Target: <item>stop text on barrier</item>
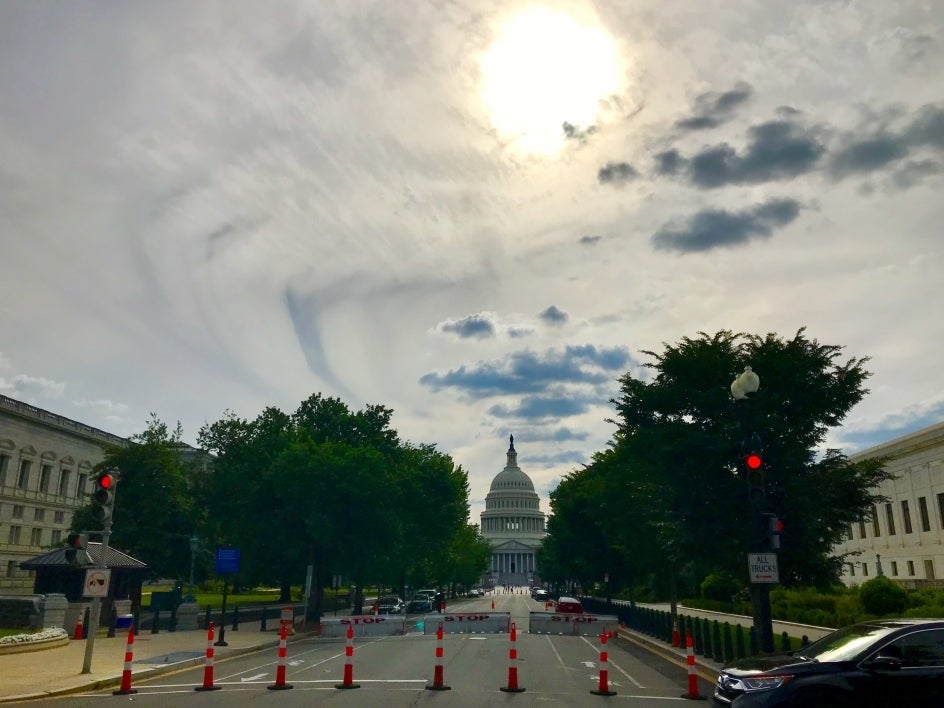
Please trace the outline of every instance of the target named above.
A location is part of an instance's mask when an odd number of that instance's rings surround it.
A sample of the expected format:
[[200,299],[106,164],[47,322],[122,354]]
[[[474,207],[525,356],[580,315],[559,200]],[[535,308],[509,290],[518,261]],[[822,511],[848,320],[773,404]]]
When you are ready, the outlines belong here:
[[385,617],[363,616],[357,616],[347,619],[347,618],[339,620],[341,624],[351,624],[355,625],[360,624],[379,624],[387,621]]

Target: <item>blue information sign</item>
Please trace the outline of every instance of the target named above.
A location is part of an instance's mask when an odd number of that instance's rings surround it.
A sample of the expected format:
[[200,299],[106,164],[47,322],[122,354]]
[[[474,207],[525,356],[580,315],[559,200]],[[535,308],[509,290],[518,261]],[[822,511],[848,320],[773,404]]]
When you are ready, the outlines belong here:
[[238,573],[239,569],[240,555],[240,549],[233,547],[218,547],[216,558],[216,573],[221,574]]

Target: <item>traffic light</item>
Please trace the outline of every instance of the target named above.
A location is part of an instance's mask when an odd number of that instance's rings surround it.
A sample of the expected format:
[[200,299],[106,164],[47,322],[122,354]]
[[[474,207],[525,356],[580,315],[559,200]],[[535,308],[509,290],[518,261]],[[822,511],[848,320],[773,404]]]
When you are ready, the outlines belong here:
[[748,497],[751,504],[759,509],[765,505],[766,501],[765,476],[763,461],[763,448],[761,440],[757,433],[753,433],[750,437],[745,440],[742,445],[742,454],[748,486]]
[[117,482],[117,474],[112,470],[108,470],[100,473],[95,480],[95,488],[93,493],[93,497],[95,504],[93,511],[96,520],[100,522],[104,529],[110,523],[113,512],[115,496],[115,489]]
[[[70,533],[67,538],[67,546],[65,552],[65,559],[71,564],[76,565],[80,565],[86,562],[85,552],[87,548],[88,538],[86,534],[76,533]],[[81,550],[82,555],[78,554]]]
[[781,536],[784,526],[782,519],[774,515],[768,515],[768,537],[771,550],[776,550],[780,548]]

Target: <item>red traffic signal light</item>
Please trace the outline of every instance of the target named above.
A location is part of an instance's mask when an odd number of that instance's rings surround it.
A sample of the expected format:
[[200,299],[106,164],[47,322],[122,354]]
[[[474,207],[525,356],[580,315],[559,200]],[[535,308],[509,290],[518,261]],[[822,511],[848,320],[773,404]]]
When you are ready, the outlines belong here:
[[760,468],[763,461],[761,455],[757,453],[749,453],[745,458],[745,464],[748,469],[755,470]]
[[113,486],[114,482],[114,478],[110,472],[105,472],[99,476],[98,481],[99,486],[105,489],[109,489]]

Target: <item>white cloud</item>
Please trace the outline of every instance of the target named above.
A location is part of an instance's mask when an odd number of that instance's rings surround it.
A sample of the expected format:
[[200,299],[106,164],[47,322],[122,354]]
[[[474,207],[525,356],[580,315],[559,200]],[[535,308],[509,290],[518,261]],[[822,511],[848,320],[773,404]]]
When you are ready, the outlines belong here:
[[[412,2],[369,4],[360,0],[335,6],[302,2],[276,4],[132,3],[101,13],[97,2],[52,7],[41,3],[0,3],[0,153],[0,240],[5,248],[0,264],[0,391],[122,435],[139,432],[152,410],[167,422],[181,421],[187,438],[228,409],[252,418],[269,404],[290,410],[314,391],[340,396],[355,410],[367,403],[388,404],[403,438],[437,444],[470,471],[473,498],[480,499],[503,466],[507,432],[514,432],[522,466],[542,489],[604,446],[612,431],[599,405],[564,422],[584,437],[554,440],[548,426],[497,418],[487,412],[497,401],[472,401],[419,384],[423,375],[572,346],[625,347],[633,356],[703,330],[793,333],[803,325],[820,342],[846,345],[849,356],[871,356],[871,393],[850,416],[848,438],[933,417],[942,387],[939,366],[944,327],[934,305],[944,300],[940,145],[926,141],[890,169],[831,177],[826,164],[840,144],[887,119],[896,136],[926,103],[944,107],[944,91],[933,93],[944,65],[944,9],[916,2],[780,5],[731,2],[709,9],[696,3],[560,1],[555,7],[606,29],[623,57],[623,93],[605,100],[595,131],[585,126],[555,154],[525,154],[495,130],[480,92],[479,59],[514,6],[486,0],[449,4]],[[713,212],[740,215],[781,199],[800,204],[798,217],[732,248],[680,253],[654,250],[651,239],[662,227]],[[789,116],[808,126],[826,150],[821,158],[766,182],[757,162],[774,143],[750,142],[750,128]],[[656,155],[673,148],[687,160],[724,143],[737,152],[738,179],[711,190],[656,172]],[[681,135],[676,124],[705,112],[707,100],[740,86],[745,97],[714,127]],[[599,184],[601,167],[626,164],[636,174],[618,184]],[[552,306],[568,318],[549,328],[537,316]],[[494,410],[515,410],[519,399],[510,396]]]

